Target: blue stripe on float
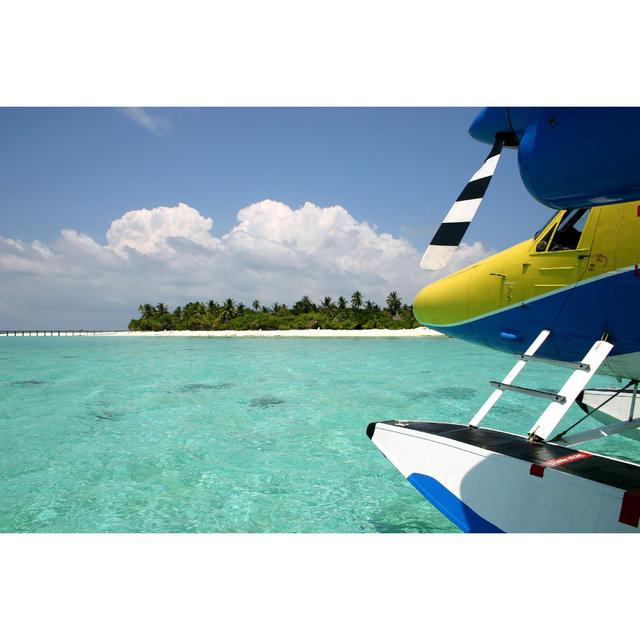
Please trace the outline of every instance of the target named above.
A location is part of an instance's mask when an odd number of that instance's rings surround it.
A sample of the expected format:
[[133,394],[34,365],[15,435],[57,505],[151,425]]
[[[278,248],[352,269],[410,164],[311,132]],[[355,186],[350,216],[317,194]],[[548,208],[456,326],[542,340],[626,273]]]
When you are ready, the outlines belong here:
[[407,479],[423,496],[465,533],[505,533],[503,531],[476,513],[461,500],[435,479],[426,475],[415,473],[410,475]]

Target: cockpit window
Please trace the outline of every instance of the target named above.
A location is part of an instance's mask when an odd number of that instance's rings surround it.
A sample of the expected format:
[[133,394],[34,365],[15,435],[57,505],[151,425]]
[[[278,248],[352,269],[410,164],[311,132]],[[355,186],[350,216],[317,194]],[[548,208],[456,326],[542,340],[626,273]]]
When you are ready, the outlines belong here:
[[543,238],[538,239],[541,233],[542,233],[548,224],[535,234],[534,238],[539,240],[536,245],[536,252],[552,252],[578,249],[577,248],[591,208],[583,208],[581,209],[569,209],[563,213],[558,223],[550,228]]
[[546,251],[551,237],[555,229],[555,225],[546,233],[544,237],[538,240],[536,247],[536,252],[542,252]]
[[551,246],[548,250],[553,252],[556,251],[573,250],[577,249],[590,209],[584,208],[575,210],[569,210],[559,225],[557,230],[551,242]]
[[535,241],[542,233],[547,227],[553,219],[557,216],[559,212],[555,211],[551,216],[540,229],[537,230],[533,237]]

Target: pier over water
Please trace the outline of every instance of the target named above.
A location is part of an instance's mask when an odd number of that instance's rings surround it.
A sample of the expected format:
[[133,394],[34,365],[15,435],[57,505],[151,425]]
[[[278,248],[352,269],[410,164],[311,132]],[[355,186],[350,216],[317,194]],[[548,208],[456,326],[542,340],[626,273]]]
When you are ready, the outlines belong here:
[[0,330],[0,336],[55,336],[70,336],[93,335],[105,335],[123,333],[128,333],[127,329],[109,330],[69,329],[65,330],[39,329],[13,329],[9,330]]

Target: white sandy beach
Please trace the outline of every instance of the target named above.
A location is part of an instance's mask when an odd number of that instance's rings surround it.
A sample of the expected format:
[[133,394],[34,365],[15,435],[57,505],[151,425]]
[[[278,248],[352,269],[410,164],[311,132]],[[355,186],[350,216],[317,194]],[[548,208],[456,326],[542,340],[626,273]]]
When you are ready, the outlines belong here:
[[258,330],[236,331],[231,330],[215,331],[191,331],[187,330],[175,331],[162,331],[158,332],[148,331],[104,332],[95,335],[112,336],[129,336],[138,337],[142,336],[163,337],[260,337],[309,337],[314,338],[333,337],[444,337],[443,334],[424,327],[419,327],[412,329],[400,329],[396,330],[384,329],[340,330],[315,329],[301,330]]
[[75,331],[43,330],[37,331],[33,330],[0,332],[0,336],[16,336],[20,337],[39,336],[63,337],[70,336],[78,337],[89,336],[126,337],[198,337],[202,338],[281,337],[308,337],[312,338],[341,337],[446,337],[440,333],[425,327],[420,327],[412,329],[396,329],[330,330],[326,329],[288,330],[256,330],[236,331],[232,330],[214,331],[205,330],[199,331],[184,330],[148,331],[129,331],[79,330]]

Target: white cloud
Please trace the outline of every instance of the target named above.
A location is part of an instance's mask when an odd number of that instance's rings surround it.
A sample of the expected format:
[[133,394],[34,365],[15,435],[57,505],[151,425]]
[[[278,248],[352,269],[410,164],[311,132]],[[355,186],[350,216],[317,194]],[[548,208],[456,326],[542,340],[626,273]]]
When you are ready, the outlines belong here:
[[125,107],[118,110],[130,119],[139,125],[155,134],[159,135],[168,132],[170,128],[170,123],[168,117],[154,114],[151,113],[144,108],[138,107]]
[[[418,267],[421,254],[409,241],[381,232],[368,223],[356,220],[342,206],[320,207],[308,202],[297,210],[277,201],[265,200],[239,210],[236,224],[228,233],[218,237],[212,234],[213,221],[186,204],[130,211],[111,223],[105,247],[87,235],[66,229],[49,247],[37,241],[29,243],[0,237],[0,296],[5,302],[2,309],[4,327],[125,327],[140,303],[164,301],[172,306],[194,300],[233,298],[248,303],[256,297],[267,305],[276,301],[290,303],[306,294],[317,300],[323,296],[348,296],[357,288],[367,298],[380,302],[395,288],[407,303],[424,284],[444,274],[423,272]],[[483,258],[487,253],[481,244],[461,245],[447,272]]]
[[180,202],[177,207],[158,207],[150,210],[144,209],[127,212],[120,218],[113,221],[107,233],[108,247],[118,254],[126,257],[128,248],[133,249],[143,254],[175,254],[175,249],[167,242],[172,238],[183,238],[203,247],[213,248],[218,241],[209,234],[213,225],[213,221],[200,215],[198,211]]

